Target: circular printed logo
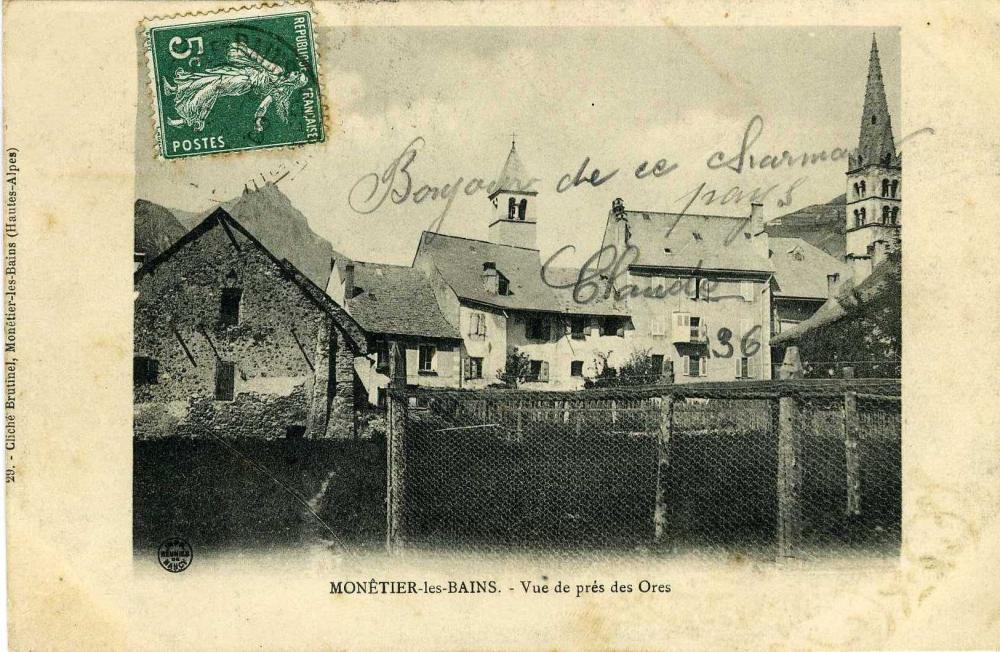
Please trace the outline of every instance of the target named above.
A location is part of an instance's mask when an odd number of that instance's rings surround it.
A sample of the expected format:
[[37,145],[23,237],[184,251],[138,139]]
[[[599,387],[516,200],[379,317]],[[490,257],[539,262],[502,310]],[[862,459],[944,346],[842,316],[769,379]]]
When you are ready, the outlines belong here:
[[184,571],[191,563],[193,556],[192,548],[185,539],[174,537],[166,540],[161,543],[158,549],[157,558],[161,567],[169,572],[175,573]]

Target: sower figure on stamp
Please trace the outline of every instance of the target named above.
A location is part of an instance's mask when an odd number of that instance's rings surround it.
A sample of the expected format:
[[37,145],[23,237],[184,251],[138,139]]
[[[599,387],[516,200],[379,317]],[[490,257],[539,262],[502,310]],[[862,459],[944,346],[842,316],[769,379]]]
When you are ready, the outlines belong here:
[[286,73],[283,68],[269,61],[243,43],[232,43],[227,50],[228,65],[209,68],[202,72],[192,72],[182,69],[176,70],[173,84],[164,79],[166,95],[174,97],[174,107],[180,118],[167,118],[167,122],[174,127],[189,125],[198,133],[204,129],[205,121],[219,98],[241,96],[251,92],[263,98],[255,113],[255,131],[263,132],[263,119],[273,103],[282,122],[288,122],[290,96],[293,91],[304,86],[308,79],[300,70]]

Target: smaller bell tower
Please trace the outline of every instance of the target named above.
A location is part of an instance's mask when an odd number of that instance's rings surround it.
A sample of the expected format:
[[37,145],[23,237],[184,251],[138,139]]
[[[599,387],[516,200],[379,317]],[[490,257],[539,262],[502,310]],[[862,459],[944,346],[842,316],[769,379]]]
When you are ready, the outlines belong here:
[[494,207],[493,219],[488,230],[488,240],[497,244],[536,249],[536,229],[537,223],[534,211],[537,191],[532,189],[534,179],[528,174],[517,152],[515,139],[512,135],[512,145],[505,163],[497,180],[497,188],[488,196]]

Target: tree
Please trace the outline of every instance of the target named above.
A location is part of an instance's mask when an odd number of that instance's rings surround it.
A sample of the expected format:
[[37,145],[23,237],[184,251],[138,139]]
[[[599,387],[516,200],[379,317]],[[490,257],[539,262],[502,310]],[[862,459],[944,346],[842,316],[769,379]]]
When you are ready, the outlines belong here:
[[508,351],[504,369],[497,371],[497,379],[507,386],[515,388],[530,376],[530,357],[515,347]]
[[585,387],[608,387],[652,384],[658,382],[660,377],[660,371],[654,368],[651,349],[634,350],[625,362],[618,368],[612,367],[609,362],[611,352],[604,353],[600,352],[596,353],[595,367],[599,371],[594,378],[585,380]]

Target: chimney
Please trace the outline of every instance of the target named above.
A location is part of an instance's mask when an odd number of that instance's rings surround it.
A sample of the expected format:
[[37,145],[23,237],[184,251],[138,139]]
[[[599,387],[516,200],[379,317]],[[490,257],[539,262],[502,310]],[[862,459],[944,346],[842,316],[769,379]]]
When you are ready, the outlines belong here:
[[834,291],[838,283],[839,279],[839,273],[827,274],[828,288],[828,298],[834,298]]
[[617,218],[621,218],[624,216],[625,210],[624,204],[622,198],[617,198],[613,200],[612,207],[612,214]]
[[756,203],[751,203],[751,209],[749,230],[752,240],[755,253],[760,257],[767,260],[770,257],[769,238],[764,228],[763,204],[754,202]]
[[344,269],[344,303],[346,307],[348,301],[353,298],[354,294],[355,278],[355,266],[353,262],[346,262]]
[[499,276],[496,267],[495,262],[484,262],[483,265],[482,278],[483,286],[487,293],[495,295],[499,293]]

